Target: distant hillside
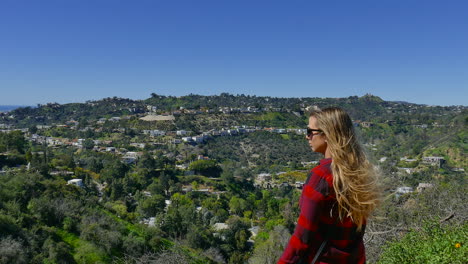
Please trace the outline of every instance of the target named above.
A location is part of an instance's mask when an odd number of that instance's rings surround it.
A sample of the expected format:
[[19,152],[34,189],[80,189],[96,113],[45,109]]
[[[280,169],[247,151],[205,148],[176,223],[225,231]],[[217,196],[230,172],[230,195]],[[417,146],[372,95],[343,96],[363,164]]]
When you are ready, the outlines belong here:
[[[179,115],[184,118],[176,118],[176,126],[185,119],[184,114],[191,116],[199,114],[211,116],[207,120],[209,124],[212,118],[219,118],[212,114],[222,114],[221,118],[233,122],[232,126],[244,122],[235,118],[232,114],[245,113],[254,117],[249,120],[259,120],[251,125],[276,126],[287,121],[286,127],[304,123],[307,111],[317,107],[322,108],[330,106],[339,106],[346,110],[354,120],[374,122],[382,122],[389,121],[413,123],[417,124],[421,122],[430,123],[436,121],[441,124],[448,122],[454,116],[467,108],[463,106],[454,107],[431,106],[385,101],[378,97],[368,94],[360,97],[354,96],[343,98],[313,98],[309,97],[297,98],[260,97],[247,95],[234,95],[226,93],[210,96],[196,95],[192,94],[184,96],[161,96],[153,93],[150,98],[143,100],[133,100],[125,98],[111,97],[95,101],[88,101],[84,103],[76,103],[64,104],[50,103],[33,107],[21,107],[11,111],[8,115],[0,114],[0,123],[5,123],[21,127],[28,127],[32,125],[45,125],[62,124],[71,120],[76,120],[82,124],[104,118],[131,116],[140,117],[147,114],[169,114]],[[281,113],[276,115],[267,114],[272,112]],[[185,127],[188,122],[183,122]],[[207,118],[198,118],[202,120]]]
[[13,105],[0,105],[0,112],[4,112],[11,111],[18,108],[22,107],[26,107],[27,106]]

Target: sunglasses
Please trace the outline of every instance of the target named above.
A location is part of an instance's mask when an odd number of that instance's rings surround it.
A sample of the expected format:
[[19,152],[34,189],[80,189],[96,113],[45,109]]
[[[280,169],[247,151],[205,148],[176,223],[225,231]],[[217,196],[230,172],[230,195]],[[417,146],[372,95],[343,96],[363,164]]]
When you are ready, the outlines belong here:
[[[323,131],[319,129],[312,129],[308,127],[307,128],[307,137],[308,137],[322,133],[323,133]],[[313,134],[313,132],[318,132],[320,133]]]

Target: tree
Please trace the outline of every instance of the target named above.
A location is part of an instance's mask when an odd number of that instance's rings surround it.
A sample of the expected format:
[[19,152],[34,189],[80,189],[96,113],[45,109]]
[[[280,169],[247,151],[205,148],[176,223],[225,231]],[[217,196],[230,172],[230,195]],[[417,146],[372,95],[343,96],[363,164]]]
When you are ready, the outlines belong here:
[[144,168],[150,170],[158,169],[156,161],[149,152],[144,152],[143,154],[138,161],[137,167],[140,168]]
[[71,251],[69,246],[63,242],[59,242],[57,243],[50,238],[48,238],[44,243],[42,249],[48,256],[47,260],[53,263],[65,264],[72,263],[76,263],[72,256],[69,251]]
[[138,209],[143,216],[148,217],[156,216],[156,214],[163,211],[165,206],[165,199],[162,195],[156,194],[149,197],[147,197],[142,201],[138,207]]
[[226,251],[230,252],[237,251],[245,251],[247,244],[247,239],[251,236],[251,232],[248,230],[249,226],[248,222],[241,218],[236,216],[231,216],[226,223],[230,227],[222,232],[225,237],[225,243],[226,241],[225,247]]
[[115,159],[105,165],[101,173],[101,175],[102,179],[106,181],[111,182],[115,179],[118,179],[123,178],[129,169],[129,167],[125,164],[121,162],[117,159]]
[[13,132],[5,133],[0,133],[0,152],[8,151],[16,151],[19,153],[24,154],[27,144],[27,142],[25,138],[23,133],[20,131],[11,131]]
[[93,140],[89,138],[87,139],[85,139],[83,143],[83,148],[84,148],[88,150],[90,150],[94,148],[94,144],[95,145]]
[[7,237],[3,238],[0,238],[0,263],[27,263],[27,252],[26,252],[24,247],[20,241],[16,240],[11,237]]
[[31,125],[28,130],[31,134],[33,134],[37,133],[38,130],[36,125]]
[[283,226],[276,226],[268,235],[267,241],[263,241],[257,237],[256,242],[256,246],[251,257],[248,262],[250,264],[273,264],[277,262],[285,248],[290,238],[290,234],[287,229]]
[[170,172],[168,172],[162,171],[159,179],[159,183],[167,195],[168,194],[169,194],[171,190],[171,189],[178,180],[176,176],[175,176]]
[[207,249],[211,244],[214,238],[213,239],[212,233],[205,229],[203,229],[195,225],[192,225],[189,229],[187,235],[187,241],[190,247],[194,248]]
[[189,170],[194,170],[195,172],[205,176],[214,177],[219,177],[222,171],[221,167],[213,160],[199,160],[192,162],[189,166]]
[[231,213],[237,214],[237,215],[241,216],[243,212],[246,208],[247,207],[246,202],[244,199],[233,196],[229,202],[229,206]]

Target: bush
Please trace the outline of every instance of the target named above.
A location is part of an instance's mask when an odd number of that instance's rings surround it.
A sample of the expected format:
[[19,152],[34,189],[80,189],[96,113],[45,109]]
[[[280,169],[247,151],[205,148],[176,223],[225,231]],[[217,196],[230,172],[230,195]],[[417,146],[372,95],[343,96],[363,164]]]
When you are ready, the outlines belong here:
[[221,174],[222,170],[220,166],[213,160],[199,160],[192,162],[189,166],[189,170],[194,170],[195,172],[205,176],[212,177],[219,177]]
[[27,254],[21,241],[16,240],[9,236],[8,237],[0,239],[0,263],[27,263]]
[[468,232],[468,226],[466,223],[461,226],[442,226],[438,223],[428,223],[419,231],[414,230],[404,235],[401,239],[391,242],[381,255],[380,259],[377,263],[381,264],[394,263],[439,263],[437,264],[446,263],[454,264],[457,263],[466,263],[468,252],[466,248],[466,243]]

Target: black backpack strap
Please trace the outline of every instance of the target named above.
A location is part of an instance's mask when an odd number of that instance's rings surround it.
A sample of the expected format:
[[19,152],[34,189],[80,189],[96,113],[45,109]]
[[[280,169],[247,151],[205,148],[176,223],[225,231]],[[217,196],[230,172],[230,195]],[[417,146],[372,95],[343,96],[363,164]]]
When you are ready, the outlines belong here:
[[323,241],[314,257],[311,263],[311,264],[315,264],[318,259],[321,255],[321,254],[325,247],[328,241],[328,239],[324,241]]

